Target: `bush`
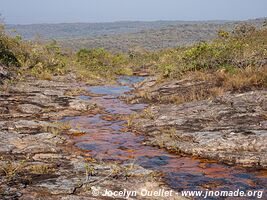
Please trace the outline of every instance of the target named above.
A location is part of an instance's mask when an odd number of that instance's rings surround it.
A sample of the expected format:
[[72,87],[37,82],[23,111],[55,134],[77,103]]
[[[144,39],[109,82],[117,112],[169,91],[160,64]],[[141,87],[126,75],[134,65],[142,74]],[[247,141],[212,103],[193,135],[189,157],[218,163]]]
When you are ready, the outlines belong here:
[[267,62],[266,55],[267,57],[267,52],[265,47],[267,40],[267,29],[257,30],[249,26],[242,27],[235,29],[247,34],[237,34],[237,33],[230,35],[231,34],[222,30],[218,32],[219,37],[211,42],[210,43],[202,42],[191,47],[164,50],[156,53],[154,52],[150,54],[157,54],[158,59],[154,59],[150,58],[155,64],[157,71],[162,74],[163,77],[176,78],[189,71],[192,71],[204,69],[211,69],[216,70],[220,68],[229,68],[233,73],[234,68],[256,67],[261,67],[266,66]]
[[116,54],[114,55],[106,51],[106,50],[102,48],[99,48],[95,49],[80,49],[76,54],[76,59],[79,64],[86,69],[91,73],[108,78],[113,78],[116,74],[121,75],[129,75],[133,74],[131,69],[127,67],[128,60],[127,60],[126,56],[125,56],[121,54]]
[[13,51],[13,49],[17,47],[18,45],[15,40],[10,38],[5,35],[4,30],[3,28],[0,28],[0,64],[2,64],[8,66],[8,67],[13,66],[20,66],[20,64]]
[[50,77],[54,75],[64,74],[68,57],[62,54],[60,47],[57,44],[55,40],[51,42],[46,45],[39,44],[26,41],[23,41],[19,35],[15,36],[16,37],[7,36],[4,31],[4,28],[1,28],[0,33],[0,64],[1,64],[7,67],[11,67],[13,66],[20,67],[19,74],[26,75],[33,75],[40,78],[46,77]]

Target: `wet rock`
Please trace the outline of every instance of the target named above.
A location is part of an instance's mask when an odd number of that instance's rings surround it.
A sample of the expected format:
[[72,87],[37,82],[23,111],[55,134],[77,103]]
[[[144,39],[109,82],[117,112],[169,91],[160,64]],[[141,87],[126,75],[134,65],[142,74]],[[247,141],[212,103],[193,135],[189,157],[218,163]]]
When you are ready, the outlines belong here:
[[[94,199],[89,189],[92,185],[96,184],[104,188],[128,188],[133,190],[139,187],[140,182],[152,182],[157,183],[155,187],[160,188],[159,183],[151,175],[151,171],[137,166],[131,169],[131,179],[126,181],[125,176],[115,177],[112,176],[113,170],[113,164],[108,164],[104,162],[98,162],[90,158],[86,159],[78,154],[85,155],[69,145],[68,138],[81,133],[76,130],[72,130],[68,133],[68,127],[60,127],[61,123],[55,123],[52,121],[68,116],[80,115],[96,107],[96,105],[87,99],[82,100],[76,97],[65,96],[66,92],[76,88],[80,88],[80,84],[73,80],[73,76],[67,78],[74,81],[66,81],[63,77],[51,81],[47,81],[31,79],[8,87],[6,91],[0,95],[0,150],[1,158],[0,165],[8,163],[18,171],[10,181],[1,174],[0,179],[0,200],[2,192],[8,199],[43,199],[47,200],[74,199]],[[93,174],[88,174],[88,170],[94,170]],[[9,190],[11,183],[13,190]]]

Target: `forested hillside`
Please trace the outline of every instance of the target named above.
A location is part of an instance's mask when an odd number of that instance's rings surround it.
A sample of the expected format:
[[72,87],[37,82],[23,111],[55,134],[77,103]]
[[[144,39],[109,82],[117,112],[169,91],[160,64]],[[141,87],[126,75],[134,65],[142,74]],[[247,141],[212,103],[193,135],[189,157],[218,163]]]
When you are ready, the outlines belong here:
[[131,48],[141,47],[148,50],[157,50],[172,47],[188,45],[191,45],[204,40],[210,40],[215,38],[219,29],[222,29],[230,31],[239,23],[250,23],[259,28],[265,20],[262,17],[261,19],[249,20],[244,22],[236,21],[200,21],[196,22],[176,21],[137,22],[125,22],[103,23],[88,23],[56,24],[44,24],[22,25],[6,25],[6,31],[14,35],[19,34],[25,39],[31,39],[48,40],[53,39],[58,40],[61,46],[72,49],[89,48],[104,48],[113,51],[127,51]]

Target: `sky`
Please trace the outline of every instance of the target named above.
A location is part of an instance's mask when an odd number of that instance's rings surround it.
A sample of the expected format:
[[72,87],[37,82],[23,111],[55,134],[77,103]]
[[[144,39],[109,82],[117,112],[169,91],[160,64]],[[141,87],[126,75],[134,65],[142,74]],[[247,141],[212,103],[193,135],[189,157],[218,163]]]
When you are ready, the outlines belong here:
[[242,20],[263,17],[267,17],[267,0],[0,0],[0,12],[4,18],[5,23],[12,24],[54,23],[83,22],[101,22],[124,21],[144,21],[167,20],[184,20],[188,21],[197,20]]

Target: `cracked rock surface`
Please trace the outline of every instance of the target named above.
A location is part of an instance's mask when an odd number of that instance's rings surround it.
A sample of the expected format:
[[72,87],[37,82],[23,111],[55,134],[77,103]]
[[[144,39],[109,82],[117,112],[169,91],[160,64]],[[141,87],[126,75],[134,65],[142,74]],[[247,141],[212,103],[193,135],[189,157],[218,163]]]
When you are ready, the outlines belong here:
[[[65,80],[64,77],[59,79],[50,81],[40,80],[32,80],[16,83],[15,85],[4,87],[0,90],[0,181],[0,199],[20,199],[24,200],[37,199],[60,199],[64,200],[97,199],[109,199],[105,197],[93,197],[91,193],[91,188],[96,185],[102,188],[121,190],[125,189],[134,190],[143,186],[152,185],[154,189],[159,188],[160,183],[152,176],[153,171],[147,170],[139,166],[133,166],[129,172],[132,176],[128,181],[122,172],[115,170],[119,167],[114,164],[94,161],[90,158],[86,157],[84,153],[75,148],[68,139],[68,134],[72,134],[73,130],[69,130],[66,125],[60,122],[63,117],[68,116],[86,115],[91,112],[96,113],[99,108],[93,103],[79,99],[78,97],[66,95],[66,92],[75,89],[85,89],[85,85],[78,83],[74,80]],[[174,199],[183,199],[179,197]],[[116,175],[113,171],[117,171]]]
[[[254,167],[267,168],[267,90],[258,90],[239,93],[228,93],[210,100],[193,101],[188,103],[179,104],[160,102],[153,99],[157,96],[167,96],[173,94],[179,95],[189,87],[192,87],[192,83],[189,84],[188,80],[183,80],[161,84],[157,84],[153,78],[135,86],[141,90],[146,90],[151,96],[151,105],[149,108],[149,117],[145,117],[136,119],[137,126],[137,130],[146,135],[147,144],[158,146],[174,152],[205,158],[215,159],[215,160],[229,164],[236,164],[248,167]],[[148,100],[139,95],[133,95],[129,100],[133,102],[145,102]],[[196,83],[197,87],[200,83]]]

